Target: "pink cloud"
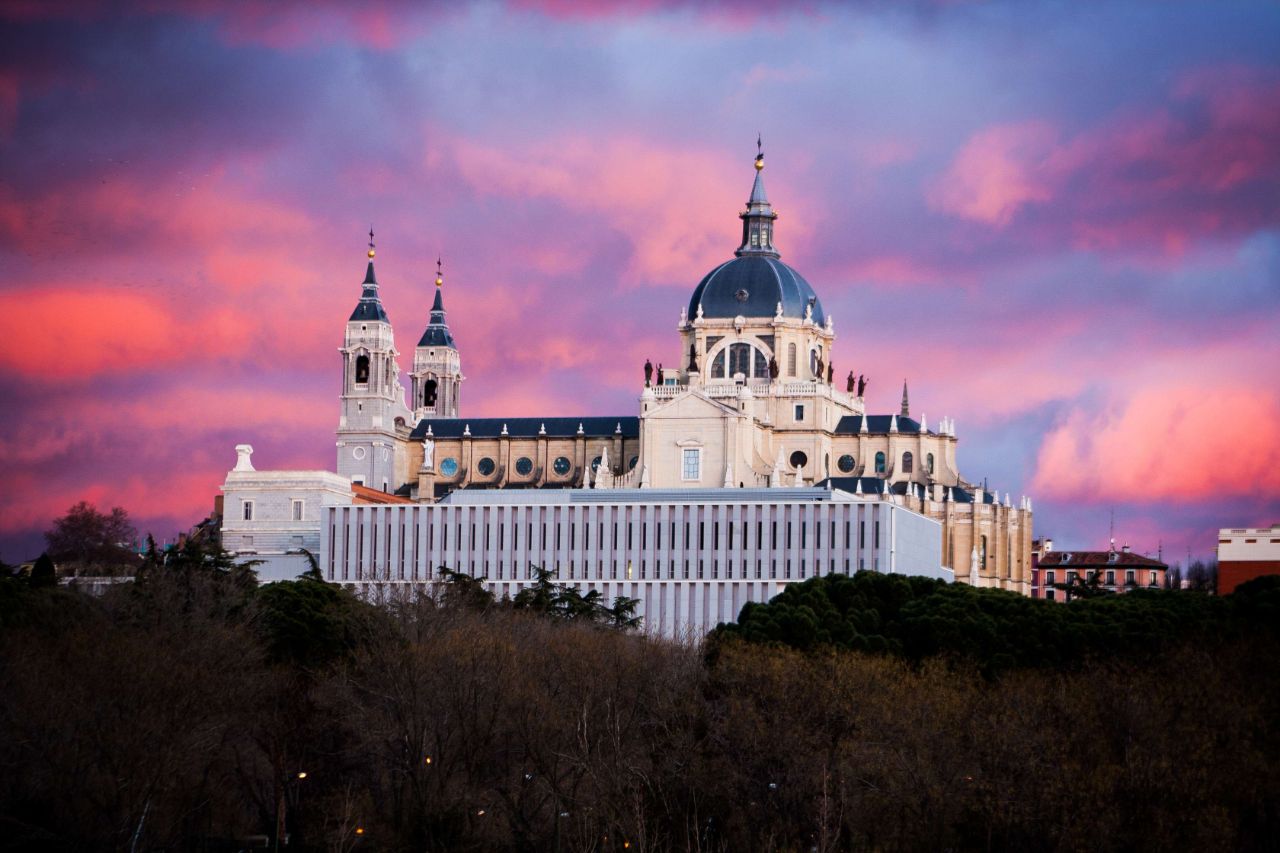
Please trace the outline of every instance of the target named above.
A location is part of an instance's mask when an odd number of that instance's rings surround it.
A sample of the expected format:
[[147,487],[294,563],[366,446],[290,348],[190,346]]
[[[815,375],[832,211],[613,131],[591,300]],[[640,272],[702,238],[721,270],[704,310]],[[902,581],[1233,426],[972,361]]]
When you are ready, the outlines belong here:
[[1006,226],[1025,205],[1050,200],[1056,177],[1047,173],[1048,162],[1056,144],[1056,133],[1046,122],[1035,121],[990,127],[974,135],[960,151],[947,171],[928,192],[928,202],[937,210],[1000,228]]
[[1215,497],[1253,496],[1280,492],[1280,400],[1273,394],[1259,393],[1259,388],[1241,384],[1174,381],[1142,387],[1113,405],[1096,411],[1077,409],[1047,435],[1040,450],[1033,487],[1037,494],[1058,499],[1200,502]]

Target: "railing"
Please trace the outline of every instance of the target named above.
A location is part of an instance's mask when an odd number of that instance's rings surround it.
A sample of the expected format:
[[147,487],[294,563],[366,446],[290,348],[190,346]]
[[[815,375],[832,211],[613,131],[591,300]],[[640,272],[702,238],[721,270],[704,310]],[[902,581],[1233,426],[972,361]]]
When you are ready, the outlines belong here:
[[[813,382],[749,380],[746,384],[754,396],[815,397],[826,397],[850,408],[857,408],[863,398],[852,396],[824,383]],[[698,386],[702,392],[711,398],[735,398],[739,392],[739,384],[732,382],[716,382]],[[666,384],[650,388],[657,400],[671,400],[690,390],[690,386],[682,384]]]

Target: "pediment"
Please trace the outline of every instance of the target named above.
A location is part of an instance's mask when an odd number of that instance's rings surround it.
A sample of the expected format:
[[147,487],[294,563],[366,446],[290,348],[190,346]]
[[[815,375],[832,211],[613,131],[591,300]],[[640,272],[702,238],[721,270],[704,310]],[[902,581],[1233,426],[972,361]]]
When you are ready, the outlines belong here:
[[647,420],[662,419],[674,419],[738,417],[743,415],[736,408],[711,398],[699,391],[693,390],[657,406],[645,416]]

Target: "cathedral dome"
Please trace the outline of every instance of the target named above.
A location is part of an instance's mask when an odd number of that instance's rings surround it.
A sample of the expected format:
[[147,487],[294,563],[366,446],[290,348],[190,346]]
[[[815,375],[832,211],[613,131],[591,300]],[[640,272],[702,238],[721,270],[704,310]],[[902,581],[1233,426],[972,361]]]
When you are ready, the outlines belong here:
[[777,305],[781,302],[783,317],[804,318],[808,304],[813,301],[812,320],[819,325],[826,323],[822,306],[810,284],[795,270],[775,257],[759,254],[745,254],[719,265],[703,278],[693,293],[689,307],[690,319],[698,317],[698,305],[702,306],[702,317],[710,319],[724,319],[739,316],[761,318],[775,316]]

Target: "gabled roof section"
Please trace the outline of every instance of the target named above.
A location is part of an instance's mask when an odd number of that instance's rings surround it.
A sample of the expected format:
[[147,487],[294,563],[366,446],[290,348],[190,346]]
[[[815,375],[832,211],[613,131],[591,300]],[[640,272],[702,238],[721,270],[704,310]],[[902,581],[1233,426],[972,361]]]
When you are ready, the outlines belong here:
[[1043,553],[1039,559],[1039,567],[1044,568],[1144,568],[1167,569],[1167,565],[1158,560],[1130,552],[1118,551],[1056,551]]
[[422,419],[411,433],[411,439],[421,440],[427,436],[427,428],[431,428],[432,438],[460,438],[467,432],[471,438],[488,439],[503,437],[503,428],[509,438],[531,438],[541,436],[560,439],[578,437],[580,425],[583,436],[594,439],[611,438],[619,434],[624,438],[639,438],[639,418],[635,416],[616,417],[591,416],[587,417],[511,418],[474,418]]

